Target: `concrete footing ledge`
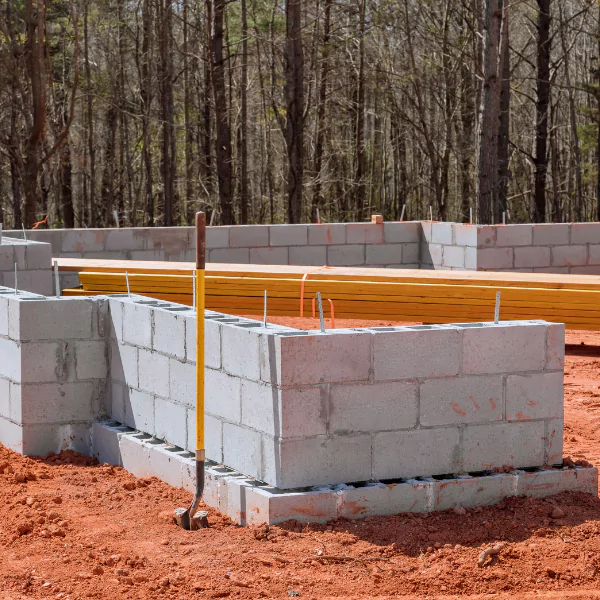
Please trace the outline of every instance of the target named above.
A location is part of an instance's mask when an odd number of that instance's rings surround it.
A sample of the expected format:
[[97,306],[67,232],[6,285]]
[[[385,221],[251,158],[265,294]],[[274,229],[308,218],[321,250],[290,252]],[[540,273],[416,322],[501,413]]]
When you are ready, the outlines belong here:
[[[591,467],[561,467],[520,469],[507,473],[484,473],[429,477],[392,481],[366,482],[283,490],[248,477],[223,465],[207,462],[204,502],[241,525],[277,524],[293,519],[303,523],[327,521],[338,518],[358,519],[370,516],[383,516],[409,512],[418,513],[447,510],[452,508],[494,505],[511,496],[545,497],[567,491],[598,495],[598,469]],[[115,422],[94,423],[92,430],[92,453],[102,462],[121,466],[138,477],[157,477],[176,487],[182,487],[190,491],[195,491],[195,461],[192,453]]]

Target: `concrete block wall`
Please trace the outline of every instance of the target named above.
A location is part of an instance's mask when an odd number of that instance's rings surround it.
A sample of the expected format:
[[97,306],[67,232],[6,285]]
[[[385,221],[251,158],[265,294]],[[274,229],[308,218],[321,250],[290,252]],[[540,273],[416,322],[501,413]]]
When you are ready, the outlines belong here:
[[420,222],[422,230],[420,253],[421,257],[420,264],[422,269],[445,270],[475,270],[477,263],[478,241],[477,227],[465,224],[438,222]]
[[[209,312],[206,322],[206,457],[284,490],[305,486],[491,470],[502,466],[531,467],[560,462],[562,455],[564,346],[560,345],[562,326],[539,321],[330,331],[325,335],[276,327],[263,328],[259,322]],[[194,313],[185,307],[138,298],[112,297],[109,302],[112,325],[110,416],[116,421],[189,451],[194,451]]]
[[14,266],[17,265],[17,287],[21,290],[44,295],[50,295],[54,293],[51,269],[52,265],[52,251],[49,244],[30,240],[26,241],[1,235],[0,240],[0,285],[14,288]]
[[107,304],[105,300],[48,298],[24,292],[15,295],[14,290],[2,287],[0,293],[0,441],[6,446],[27,455],[43,455],[69,448],[85,453],[90,453],[90,428],[93,421],[106,414],[105,406],[107,373],[106,331]]

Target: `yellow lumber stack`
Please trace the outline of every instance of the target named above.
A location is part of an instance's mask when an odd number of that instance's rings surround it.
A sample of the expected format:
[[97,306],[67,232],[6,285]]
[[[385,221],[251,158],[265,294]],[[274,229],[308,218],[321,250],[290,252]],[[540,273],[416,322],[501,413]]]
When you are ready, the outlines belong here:
[[[317,292],[332,300],[337,318],[383,319],[446,323],[462,321],[489,321],[493,319],[496,292],[501,291],[501,320],[540,319],[564,323],[571,329],[600,330],[600,278],[591,276],[502,273],[446,272],[382,269],[291,267],[279,267],[248,265],[207,265],[206,290],[206,305],[208,309],[232,313],[262,314],[264,290],[269,294],[269,314],[280,316],[299,316],[302,295],[304,315],[312,315],[312,300]],[[128,261],[86,261],[79,258],[66,263],[63,258],[59,263],[61,270],[78,270],[82,289],[64,291],[65,295],[123,294],[127,291],[124,271],[128,270],[131,292],[190,305],[192,298],[192,263],[144,263]],[[328,315],[330,305],[326,301],[325,310]]]

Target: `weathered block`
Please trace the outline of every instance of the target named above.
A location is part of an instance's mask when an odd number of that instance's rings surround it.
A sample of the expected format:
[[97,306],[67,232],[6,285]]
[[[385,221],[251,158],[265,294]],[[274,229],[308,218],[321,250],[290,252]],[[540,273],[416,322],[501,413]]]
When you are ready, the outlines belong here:
[[402,263],[402,252],[403,244],[375,244],[366,246],[366,265],[383,265],[395,263]]
[[565,266],[571,267],[576,266],[582,266],[587,264],[587,247],[583,245],[578,246],[574,245],[568,246],[556,246],[551,249],[552,255],[552,266],[560,267]]
[[369,223],[350,223],[346,225],[346,244],[382,244],[384,240],[384,233],[383,224]]
[[[206,228],[206,249],[229,248],[229,234],[230,228],[227,226],[214,226]],[[196,237],[192,236],[194,243]],[[193,245],[195,249],[195,243]]]
[[477,227],[469,224],[453,224],[454,232],[454,237],[456,245],[462,246],[477,247]]
[[308,225],[273,225],[269,227],[269,244],[272,246],[305,246],[308,242]]
[[506,378],[506,419],[513,421],[522,421],[538,419],[562,419],[563,415],[564,396],[563,389],[563,372],[552,372],[521,375],[511,375]]
[[531,268],[550,267],[550,247],[534,246],[529,247],[515,248],[514,262],[515,268]]
[[485,477],[473,477],[467,476],[454,479],[437,481],[432,484],[434,496],[433,510],[441,511],[459,507],[470,508],[478,506],[485,506],[497,504],[507,497],[515,495],[516,489],[516,476],[509,474],[496,474]]
[[545,469],[533,472],[517,471],[518,481],[516,495],[523,496],[546,497],[568,491],[588,493],[597,498],[598,492],[598,468],[577,468],[575,469]]
[[249,264],[250,260],[249,255],[249,248],[224,248],[222,249],[213,249],[209,251],[209,262],[214,263],[224,263],[245,264]]
[[103,340],[93,340],[89,341],[75,341],[76,371],[77,380],[102,379],[106,379],[108,374],[107,361],[107,353],[106,342]]
[[386,244],[391,243],[420,243],[421,228],[421,224],[417,222],[385,222],[383,226],[384,230],[384,241]]
[[600,223],[572,223],[570,226],[571,232],[570,243],[571,245],[584,244],[600,244]]
[[306,266],[319,266],[327,264],[327,250],[326,246],[298,246],[289,248],[289,265]]
[[175,357],[181,360],[185,359],[186,351],[185,321],[182,315],[166,310],[153,310],[154,324],[152,342],[152,349],[163,354]]
[[269,246],[269,228],[264,226],[256,225],[243,225],[239,226],[233,226],[229,228],[230,244],[230,248],[252,248]]
[[164,355],[144,349],[140,349],[138,356],[139,382],[139,386],[141,390],[167,398],[169,394],[169,358]]
[[431,224],[431,242],[446,245],[451,245],[454,243],[453,236],[453,223],[437,223],[435,222]]
[[492,270],[499,269],[512,269],[514,257],[513,255],[514,251],[512,247],[506,248],[482,248],[478,250],[477,257],[477,269],[488,269]]
[[250,248],[250,264],[262,264],[283,265],[287,265],[289,261],[288,247],[267,247],[263,248]]
[[327,264],[333,266],[357,266],[365,264],[365,245],[345,245],[341,246],[327,246]]
[[562,223],[560,224],[533,224],[533,244],[539,246],[547,246],[568,245],[569,241],[570,225]]
[[529,224],[518,224],[505,226],[500,225],[496,226],[496,238],[495,245],[496,247],[531,246],[533,242],[533,226]]

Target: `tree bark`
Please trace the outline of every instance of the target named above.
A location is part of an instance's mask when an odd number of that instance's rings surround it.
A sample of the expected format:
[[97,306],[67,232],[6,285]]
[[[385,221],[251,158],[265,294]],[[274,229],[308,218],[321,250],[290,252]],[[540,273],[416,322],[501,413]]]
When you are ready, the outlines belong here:
[[498,141],[498,173],[497,198],[495,214],[495,223],[501,222],[502,216],[507,210],[508,185],[509,181],[509,147],[510,125],[511,85],[510,79],[511,75],[509,39],[509,11],[508,6],[504,12],[501,39],[501,60],[502,70],[501,75],[500,112],[500,119]]
[[89,39],[88,20],[90,0],[86,0],[84,4],[84,51],[86,82],[87,134],[87,140],[90,169],[89,176],[89,214],[91,227],[97,227],[97,211],[95,194],[96,180],[96,173],[95,150],[94,126],[93,102],[89,50]]
[[366,0],[359,0],[359,30],[358,35],[359,48],[356,99],[355,151],[356,159],[356,165],[354,181],[355,189],[356,218],[359,222],[364,220],[365,216],[365,209],[366,187],[365,183],[366,173],[365,121],[365,39]]
[[248,130],[248,112],[247,99],[248,77],[248,42],[247,11],[246,0],[241,0],[241,24],[242,46],[241,69],[240,94],[241,107],[240,124],[240,193],[241,215],[241,224],[248,224],[249,189],[248,184],[248,154],[247,150]]

